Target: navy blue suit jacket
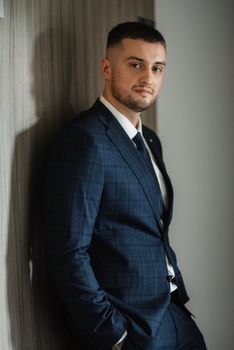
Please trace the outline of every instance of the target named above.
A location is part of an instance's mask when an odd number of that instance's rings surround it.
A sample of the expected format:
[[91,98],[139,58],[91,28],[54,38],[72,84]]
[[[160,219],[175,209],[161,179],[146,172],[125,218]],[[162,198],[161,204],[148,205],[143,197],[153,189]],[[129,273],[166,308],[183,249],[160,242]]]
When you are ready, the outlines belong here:
[[[58,137],[53,148],[48,167],[45,208],[48,243],[48,259],[51,274],[57,290],[70,316],[74,330],[93,344],[95,349],[110,349],[121,337],[127,328],[128,335],[124,348],[152,350],[159,325],[170,299],[170,290],[165,255],[166,250],[170,262],[174,267],[179,294],[184,304],[188,299],[180,272],[177,266],[175,254],[168,244],[168,228],[172,216],[173,190],[163,162],[160,141],[153,131],[143,125],[143,134],[164,177],[169,197],[169,202],[163,229],[160,224],[158,193],[154,175],[149,172],[133,143],[110,111],[98,100],[90,109],[82,113],[63,130]],[[92,349],[88,346],[80,349]]]

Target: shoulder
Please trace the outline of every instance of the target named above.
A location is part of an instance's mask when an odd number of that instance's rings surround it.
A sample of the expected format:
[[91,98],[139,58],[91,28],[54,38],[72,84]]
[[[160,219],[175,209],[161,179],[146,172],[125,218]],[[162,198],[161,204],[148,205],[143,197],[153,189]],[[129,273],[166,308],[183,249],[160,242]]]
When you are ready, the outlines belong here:
[[90,109],[83,111],[72,120],[60,129],[60,130],[51,141],[48,147],[48,160],[60,158],[65,159],[72,158],[77,159],[93,159],[93,157],[101,157],[109,148],[109,138],[107,137],[106,130],[108,126],[108,118],[110,119],[114,117],[108,114],[102,107],[100,102],[96,102]]
[[100,116],[100,112],[96,109],[95,104],[89,109],[83,111],[78,115],[71,121],[64,126],[55,137],[55,143],[67,142],[70,140],[80,143],[88,143],[98,141],[105,135],[105,131],[106,129],[105,124],[101,122]]

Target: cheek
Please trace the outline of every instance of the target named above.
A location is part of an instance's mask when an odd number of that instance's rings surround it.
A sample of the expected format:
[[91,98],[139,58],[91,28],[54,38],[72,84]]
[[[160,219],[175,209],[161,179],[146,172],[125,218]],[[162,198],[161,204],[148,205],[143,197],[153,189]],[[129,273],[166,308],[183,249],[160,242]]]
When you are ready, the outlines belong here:
[[127,91],[131,89],[131,81],[130,77],[125,74],[123,75],[124,74],[119,74],[117,78],[116,80],[115,78],[115,81],[120,89],[125,90]]
[[163,77],[164,76],[160,76],[159,78],[155,80],[155,89],[158,91],[160,88],[162,83]]

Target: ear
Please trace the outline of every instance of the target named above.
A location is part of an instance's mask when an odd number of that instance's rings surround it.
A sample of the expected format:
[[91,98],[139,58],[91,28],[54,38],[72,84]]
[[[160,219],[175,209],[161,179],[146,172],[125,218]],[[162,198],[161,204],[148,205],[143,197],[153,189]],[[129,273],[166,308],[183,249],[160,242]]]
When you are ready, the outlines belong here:
[[101,67],[102,73],[105,79],[108,80],[110,79],[111,75],[111,66],[110,62],[107,58],[103,58],[101,62]]

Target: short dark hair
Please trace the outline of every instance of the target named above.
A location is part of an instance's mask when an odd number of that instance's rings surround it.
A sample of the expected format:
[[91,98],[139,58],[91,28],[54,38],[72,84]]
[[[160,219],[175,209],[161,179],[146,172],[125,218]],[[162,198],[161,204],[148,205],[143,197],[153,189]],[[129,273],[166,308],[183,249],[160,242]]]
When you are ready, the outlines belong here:
[[121,23],[116,26],[112,28],[108,35],[107,42],[107,48],[118,44],[124,39],[141,39],[147,42],[152,43],[159,43],[163,45],[166,50],[166,44],[165,40],[163,36],[159,31],[152,27],[143,23],[137,22],[124,22],[126,23]]

